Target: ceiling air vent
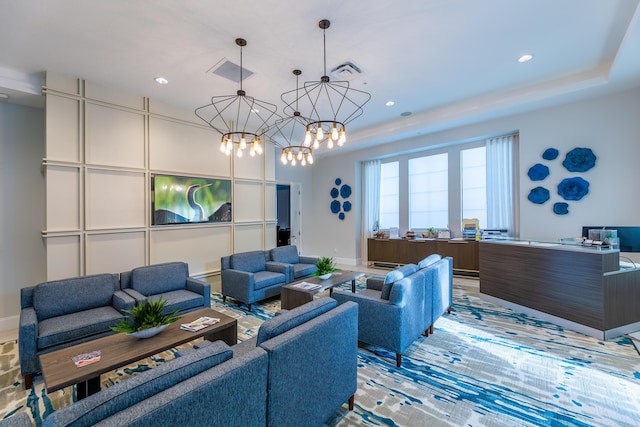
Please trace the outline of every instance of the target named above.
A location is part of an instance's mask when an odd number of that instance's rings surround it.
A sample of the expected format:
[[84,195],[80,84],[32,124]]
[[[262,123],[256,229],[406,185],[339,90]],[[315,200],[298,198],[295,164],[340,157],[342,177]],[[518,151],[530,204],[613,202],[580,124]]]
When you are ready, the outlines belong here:
[[[225,78],[234,82],[239,83],[240,81],[240,66],[228,60],[224,59],[217,64],[211,68],[208,72],[221,77]],[[253,72],[245,68],[242,68],[242,80],[245,80],[253,74]]]
[[351,62],[347,62],[330,70],[329,74],[332,79],[339,81],[349,81],[357,78],[363,75],[362,70],[357,66]]

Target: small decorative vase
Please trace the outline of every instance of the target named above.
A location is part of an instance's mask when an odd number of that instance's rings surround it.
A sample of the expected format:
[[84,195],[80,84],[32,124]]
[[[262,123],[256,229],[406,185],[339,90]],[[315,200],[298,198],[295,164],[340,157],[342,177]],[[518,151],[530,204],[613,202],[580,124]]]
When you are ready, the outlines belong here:
[[126,334],[135,338],[141,338],[139,339],[149,338],[156,335],[165,329],[168,325],[162,325],[160,326],[151,328],[135,332],[130,333]]
[[321,280],[325,280],[330,278],[331,277],[333,273],[329,273],[322,275],[318,276]]

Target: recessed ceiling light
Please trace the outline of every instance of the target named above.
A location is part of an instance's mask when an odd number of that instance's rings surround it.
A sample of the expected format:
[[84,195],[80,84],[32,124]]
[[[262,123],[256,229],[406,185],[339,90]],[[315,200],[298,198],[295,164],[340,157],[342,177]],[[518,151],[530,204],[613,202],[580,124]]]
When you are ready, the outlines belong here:
[[529,54],[525,54],[518,58],[518,62],[522,63],[530,61],[532,58],[533,60],[533,55]]
[[154,79],[156,83],[163,85],[164,85],[168,84],[168,80],[166,78],[162,77],[157,77]]
[[385,105],[388,106],[392,106],[396,103],[395,102],[390,100],[388,101],[387,101]]
[[400,114],[401,116],[406,117],[411,115],[413,113],[411,112],[404,112]]

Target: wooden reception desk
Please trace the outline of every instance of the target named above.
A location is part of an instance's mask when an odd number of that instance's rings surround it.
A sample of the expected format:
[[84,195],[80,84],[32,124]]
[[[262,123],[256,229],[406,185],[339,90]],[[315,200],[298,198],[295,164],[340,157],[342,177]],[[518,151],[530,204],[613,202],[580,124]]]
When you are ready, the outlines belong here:
[[439,254],[443,257],[453,257],[453,270],[458,274],[472,275],[477,276],[478,272],[478,242],[473,240],[451,239],[380,239],[368,238],[368,260],[369,264],[398,265],[413,263],[417,263],[424,258],[435,253]]
[[480,295],[484,299],[600,339],[608,339],[624,334],[640,330],[640,269],[619,269],[619,250],[527,241],[497,241],[481,241],[479,245],[480,283]]

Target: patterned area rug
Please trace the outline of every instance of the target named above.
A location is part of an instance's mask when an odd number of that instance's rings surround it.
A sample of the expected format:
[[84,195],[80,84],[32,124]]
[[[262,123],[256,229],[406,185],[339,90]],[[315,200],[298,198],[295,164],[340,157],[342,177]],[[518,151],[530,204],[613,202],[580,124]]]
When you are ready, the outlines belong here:
[[[603,341],[565,330],[558,326],[487,303],[478,298],[478,280],[455,278],[454,283],[454,302],[452,314],[441,317],[436,323],[434,335],[417,339],[404,355],[402,368],[395,368],[395,354],[372,346],[360,347],[358,364],[358,386],[355,411],[347,411],[345,404],[327,424],[333,426],[636,426],[640,419],[640,358],[630,339],[625,337]],[[28,411],[38,426],[47,414],[76,400],[73,386],[47,395],[40,379],[29,393],[24,390],[19,373],[16,341],[2,344],[0,350],[0,419],[21,411]],[[222,302],[220,294],[213,294],[212,307],[238,319],[239,340],[244,340],[256,334],[261,323],[281,307],[277,298],[254,304],[252,313],[246,312],[246,306]],[[102,376],[103,388],[174,357],[174,349]]]

